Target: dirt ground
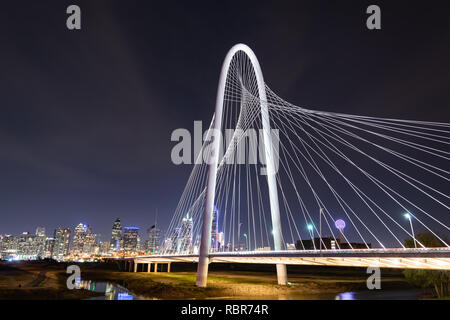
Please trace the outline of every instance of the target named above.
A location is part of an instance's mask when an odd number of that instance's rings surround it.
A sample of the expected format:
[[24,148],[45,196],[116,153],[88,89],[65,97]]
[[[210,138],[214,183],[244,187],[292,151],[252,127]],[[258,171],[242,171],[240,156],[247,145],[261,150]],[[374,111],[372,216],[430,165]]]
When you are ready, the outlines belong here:
[[8,263],[0,262],[0,300],[15,299],[33,300],[37,299],[41,300],[70,299],[82,299],[98,295],[98,294],[83,290],[69,290],[66,285],[67,274],[62,266],[52,265],[44,263],[25,262],[15,263]]
[[[141,272],[120,272],[116,265],[84,263],[80,264],[82,280],[107,281],[123,285],[133,293],[145,298],[170,299],[199,299],[245,297],[274,298],[286,296],[296,296],[366,290],[366,270],[334,268],[325,269],[312,267],[288,270],[289,286],[277,286],[275,272],[264,269],[248,270],[242,268],[222,270],[213,269],[209,274],[207,288],[199,288],[195,286],[195,272],[191,266],[173,268],[175,272],[168,273],[164,272],[153,273]],[[67,277],[66,270],[68,264],[62,264],[47,262],[31,262],[9,263],[1,262],[0,267],[0,299],[84,299],[102,294],[83,290],[68,290],[66,284]],[[399,270],[386,272],[382,280],[382,289],[404,289],[411,288],[406,282]]]

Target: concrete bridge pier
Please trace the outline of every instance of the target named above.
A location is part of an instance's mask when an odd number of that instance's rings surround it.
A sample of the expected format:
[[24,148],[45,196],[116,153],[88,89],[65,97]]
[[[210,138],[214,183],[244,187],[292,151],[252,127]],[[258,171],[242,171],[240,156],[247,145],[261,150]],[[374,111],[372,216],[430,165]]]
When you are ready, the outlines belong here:
[[[139,269],[141,272],[145,272],[145,264],[147,267],[146,273],[158,273],[158,264],[162,264],[161,270],[159,270],[163,272],[165,271],[169,273],[171,272],[171,261],[159,263],[154,261],[152,262],[143,262],[139,263],[138,260],[126,260],[124,261],[123,262],[124,270],[127,272],[139,272]],[[167,263],[167,270],[163,265]]]
[[276,264],[277,276],[278,284],[281,285],[287,285],[287,269],[285,264]]

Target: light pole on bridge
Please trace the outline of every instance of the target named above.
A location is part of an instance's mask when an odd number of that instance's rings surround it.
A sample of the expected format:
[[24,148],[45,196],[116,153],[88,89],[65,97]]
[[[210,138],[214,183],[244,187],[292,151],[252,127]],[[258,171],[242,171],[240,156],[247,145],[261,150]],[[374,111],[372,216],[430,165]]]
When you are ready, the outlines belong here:
[[[240,243],[241,239],[240,228],[242,224],[243,226],[243,223],[239,223],[238,226],[238,251],[240,251]],[[234,249],[233,250],[234,252]]]
[[319,240],[320,252],[322,252],[322,220],[323,208],[320,208],[319,213]]
[[415,238],[413,226],[412,222],[412,218],[411,214],[407,212],[408,213],[404,213],[404,217],[408,220],[409,220],[411,229],[411,232],[414,244],[414,247],[417,248],[417,243]]
[[245,243],[247,251],[249,251],[249,247],[248,238],[246,233],[244,233],[243,236],[245,237],[246,241]]
[[316,249],[313,233],[313,226],[310,222],[307,226],[308,232],[309,230],[310,235],[314,250],[316,250]]

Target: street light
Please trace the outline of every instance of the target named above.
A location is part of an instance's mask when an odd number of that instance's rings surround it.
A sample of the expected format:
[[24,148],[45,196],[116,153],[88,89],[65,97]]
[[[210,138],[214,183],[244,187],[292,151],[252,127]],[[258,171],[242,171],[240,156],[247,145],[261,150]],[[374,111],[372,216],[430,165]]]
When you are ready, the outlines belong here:
[[316,248],[313,236],[313,226],[310,222],[308,225],[307,223],[307,228],[309,231],[310,232],[311,240],[313,244],[314,250],[316,250]]
[[242,235],[244,236],[246,240],[246,244],[247,250],[249,250],[248,241],[247,234],[245,233]]
[[319,239],[320,253],[322,250],[322,220],[323,208],[320,208],[319,213]]
[[239,247],[238,251],[240,251],[240,238],[241,240],[240,229],[241,225],[243,225],[243,223],[239,223],[238,226],[238,249]]
[[408,221],[409,219],[411,230],[412,236],[415,248],[417,248],[417,245],[415,237],[414,232],[412,221],[412,217],[410,213],[407,212],[402,215],[405,217]]

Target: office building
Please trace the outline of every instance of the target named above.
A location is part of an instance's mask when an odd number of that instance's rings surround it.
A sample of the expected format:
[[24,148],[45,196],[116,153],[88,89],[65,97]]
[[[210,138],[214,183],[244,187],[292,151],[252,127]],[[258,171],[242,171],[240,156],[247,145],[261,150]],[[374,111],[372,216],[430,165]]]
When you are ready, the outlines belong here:
[[122,238],[122,229],[121,222],[119,218],[117,218],[114,223],[112,229],[112,233],[110,243],[110,250],[112,251],[116,251],[120,250],[120,242]]
[[72,253],[78,255],[82,254],[84,249],[86,235],[87,233],[87,226],[88,225],[81,223],[75,227],[73,237]]
[[53,249],[52,258],[58,260],[63,260],[63,258],[69,255],[70,241],[70,236],[71,232],[69,228],[62,228],[60,227],[54,231],[54,242]]
[[124,227],[123,230],[123,248],[125,252],[129,253],[133,253],[137,252],[138,248],[138,238],[139,228],[135,227]]

